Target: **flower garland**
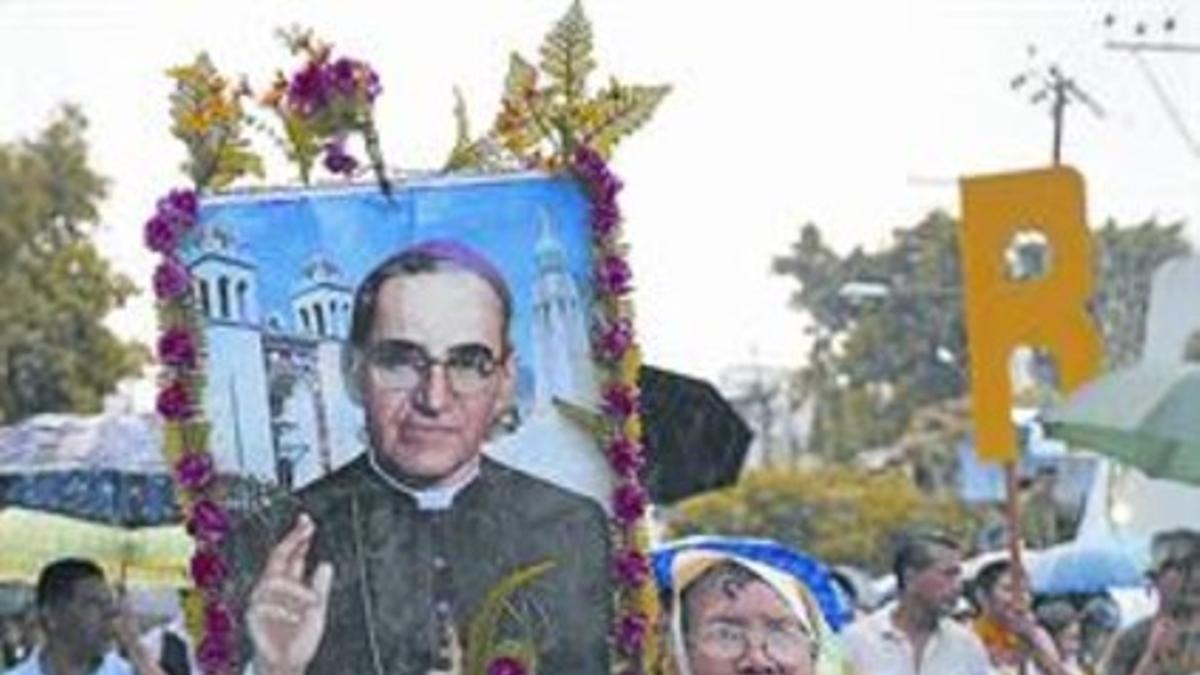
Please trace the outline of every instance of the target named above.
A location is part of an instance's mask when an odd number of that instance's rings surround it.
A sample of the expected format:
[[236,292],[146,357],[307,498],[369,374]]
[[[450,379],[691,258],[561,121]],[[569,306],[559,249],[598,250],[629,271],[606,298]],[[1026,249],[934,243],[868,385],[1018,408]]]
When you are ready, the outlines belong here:
[[640,478],[645,462],[638,382],[642,354],[635,340],[631,299],[632,275],[626,259],[627,247],[621,242],[621,216],[616,197],[623,185],[607,165],[602,155],[589,147],[579,147],[572,156],[572,169],[590,195],[595,283],[599,313],[593,332],[593,348],[602,366],[601,407],[605,417],[601,440],[617,481],[612,496],[615,544],[610,568],[617,587],[612,642],[621,660],[618,673],[632,675],[649,672],[657,657],[655,641],[647,639],[658,611],[656,594],[650,580],[650,562],[647,554],[648,540],[644,517],[650,500]]
[[230,521],[215,493],[215,470],[207,446],[207,427],[199,417],[199,403],[203,395],[203,378],[200,370],[201,332],[197,330],[190,273],[179,256],[179,248],[196,230],[198,219],[198,195],[191,189],[174,189],[158,201],[154,213],[144,226],[145,246],[161,256],[153,281],[162,331],[157,344],[157,357],[163,368],[156,408],[164,420],[164,451],[173,471],[178,497],[187,528],[197,544],[190,563],[190,574],[199,593],[189,595],[183,608],[190,633],[201,637],[195,654],[205,674],[227,673],[233,660],[235,620],[221,593],[230,570],[217,549],[230,530]]

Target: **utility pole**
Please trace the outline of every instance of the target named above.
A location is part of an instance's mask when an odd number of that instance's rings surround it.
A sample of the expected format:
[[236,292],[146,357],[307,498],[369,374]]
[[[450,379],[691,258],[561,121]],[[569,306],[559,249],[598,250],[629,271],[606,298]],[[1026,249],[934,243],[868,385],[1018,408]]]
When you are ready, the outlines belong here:
[[[1121,40],[1110,39],[1105,42],[1106,49],[1128,53],[1138,66],[1167,115],[1177,133],[1194,156],[1200,157],[1200,142],[1193,136],[1178,107],[1146,58],[1146,53],[1161,53],[1177,55],[1200,55],[1200,45],[1176,41],[1173,36],[1178,23],[1172,15],[1162,20],[1161,29],[1142,19],[1133,24],[1134,38]],[[1104,18],[1104,26],[1112,31],[1120,23],[1115,15],[1107,14]]]
[[[1028,100],[1033,105],[1049,102],[1053,127],[1052,162],[1055,167],[1061,163],[1061,152],[1065,121],[1066,105],[1073,103],[1082,104],[1098,118],[1104,119],[1104,109],[1070,77],[1065,74],[1056,64],[1051,64],[1043,69],[1030,68],[1014,76],[1010,82],[1010,88],[1014,91],[1021,91],[1029,88],[1034,89]],[[1036,48],[1031,45],[1028,49],[1030,57],[1036,56]]]

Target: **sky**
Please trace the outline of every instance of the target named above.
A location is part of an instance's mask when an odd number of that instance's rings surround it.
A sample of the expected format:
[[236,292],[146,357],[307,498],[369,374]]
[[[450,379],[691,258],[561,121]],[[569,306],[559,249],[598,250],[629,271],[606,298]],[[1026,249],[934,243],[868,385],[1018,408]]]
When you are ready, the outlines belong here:
[[[1104,48],[1106,40],[1135,39],[1137,22],[1146,24],[1142,37],[1200,44],[1200,18],[1179,2],[890,0],[766,1],[588,0],[599,65],[591,82],[670,83],[675,88],[649,125],[618,147],[613,167],[628,185],[621,197],[634,272],[639,333],[648,362],[712,379],[734,364],[799,366],[806,352],[803,317],[786,306],[793,284],[770,273],[771,257],[785,253],[806,221],[817,224],[838,249],[883,247],[894,228],[911,226],[933,208],[957,213],[959,176],[1037,168],[1050,162],[1051,128],[1048,107],[1029,104],[1029,91],[1012,91],[1009,81],[1019,73],[1056,64],[1101,104],[1102,118],[1077,105],[1067,109],[1063,158],[1086,176],[1089,221],[1186,220],[1192,241],[1200,241],[1200,162],[1184,134],[1200,134],[1200,54],[1146,54],[1146,71],[1131,54]],[[567,8],[567,0],[451,0],[381,3],[308,0],[0,0],[0,141],[36,133],[64,100],[79,103],[90,118],[94,166],[113,180],[96,241],[117,268],[146,286],[155,260],[141,245],[141,229],[157,195],[182,182],[183,147],[168,132],[166,69],[206,49],[223,72],[248,74],[253,85],[267,85],[274,70],[295,64],[273,36],[274,28],[296,23],[314,28],[340,52],[372,62],[384,80],[377,118],[389,163],[422,170],[440,166],[453,143],[453,86],[462,88],[476,130],[486,128],[495,112],[510,50],[534,58],[544,33]],[[109,320],[120,334],[150,342],[156,331],[148,292]],[[288,180],[288,168],[271,159],[272,182]],[[1177,22],[1170,35],[1162,29],[1168,16]],[[1163,100],[1175,106],[1175,124]]]

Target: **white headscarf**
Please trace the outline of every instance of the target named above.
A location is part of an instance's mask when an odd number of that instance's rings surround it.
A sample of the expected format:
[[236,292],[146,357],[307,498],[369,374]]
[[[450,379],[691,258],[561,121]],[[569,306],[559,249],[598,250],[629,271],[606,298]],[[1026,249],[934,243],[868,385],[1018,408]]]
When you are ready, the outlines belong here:
[[853,673],[842,653],[840,642],[827,622],[811,592],[799,579],[774,567],[724,551],[694,549],[681,551],[673,557],[671,573],[671,587],[670,644],[677,675],[692,675],[686,640],[683,630],[683,608],[681,600],[683,592],[704,573],[720,563],[732,562],[751,571],[778,594],[812,640],[816,648],[817,660],[813,672],[817,675],[849,675]]

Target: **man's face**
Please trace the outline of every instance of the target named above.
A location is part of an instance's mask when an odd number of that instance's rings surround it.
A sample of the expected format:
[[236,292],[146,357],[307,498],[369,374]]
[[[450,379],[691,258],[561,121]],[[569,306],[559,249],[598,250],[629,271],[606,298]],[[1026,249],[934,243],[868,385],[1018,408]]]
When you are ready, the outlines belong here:
[[117,607],[111,591],[102,579],[93,576],[77,580],[74,584],[70,598],[59,606],[47,609],[49,624],[47,634],[62,641],[79,660],[89,661],[100,659],[111,648],[114,635],[113,622],[117,615]]
[[[514,376],[514,357],[505,350],[502,303],[488,283],[468,272],[449,271],[390,278],[379,289],[375,316],[366,347],[367,356],[362,385],[368,427],[373,447],[397,469],[420,485],[443,485],[455,481],[478,456],[492,423],[510,401]],[[421,374],[411,386],[398,385],[395,374],[413,362],[423,366],[407,370]],[[467,378],[455,378],[461,373],[474,374],[469,387],[461,385]]]
[[928,565],[919,571],[911,574],[907,582],[913,598],[939,616],[948,616],[953,610],[961,594],[961,555],[950,547],[934,546],[931,551],[932,558]]
[[688,655],[693,675],[811,675],[815,669],[815,654],[812,640],[782,598],[764,582],[753,581],[730,594],[717,587],[694,599],[690,604]]

